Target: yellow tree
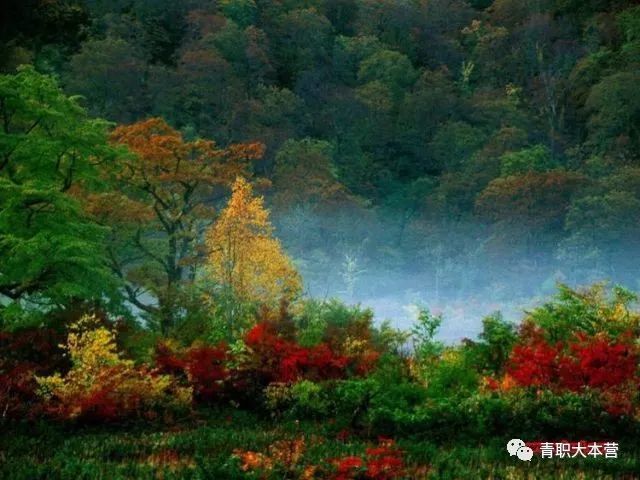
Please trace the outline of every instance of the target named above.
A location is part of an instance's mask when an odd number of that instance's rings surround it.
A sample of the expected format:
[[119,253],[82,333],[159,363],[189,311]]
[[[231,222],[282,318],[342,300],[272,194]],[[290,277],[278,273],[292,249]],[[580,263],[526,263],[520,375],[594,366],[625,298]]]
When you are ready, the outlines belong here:
[[232,188],[232,195],[226,207],[221,213],[216,223],[209,229],[207,240],[211,269],[214,281],[230,289],[243,300],[254,301],[269,305],[276,305],[281,299],[290,300],[301,292],[301,279],[290,259],[283,251],[280,243],[273,235],[273,229],[269,220],[269,212],[264,206],[263,198],[253,195],[252,186],[243,178],[238,176]]

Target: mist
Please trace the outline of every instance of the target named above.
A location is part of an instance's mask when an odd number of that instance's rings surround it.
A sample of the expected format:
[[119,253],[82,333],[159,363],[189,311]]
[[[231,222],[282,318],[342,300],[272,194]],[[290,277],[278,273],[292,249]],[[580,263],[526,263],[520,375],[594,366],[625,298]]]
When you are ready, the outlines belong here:
[[525,311],[550,300],[559,282],[575,287],[603,281],[633,289],[638,288],[632,260],[637,257],[634,250],[623,251],[621,245],[577,246],[561,231],[526,236],[518,226],[489,225],[470,219],[445,220],[437,219],[403,219],[399,213],[369,210],[345,210],[321,214],[302,205],[285,212],[274,212],[273,219],[277,234],[303,276],[306,296],[319,299],[338,298],[349,304],[372,309],[376,324],[388,319],[395,328],[408,329],[416,319],[419,308],[428,308],[432,313],[444,316],[438,339],[452,344],[464,338],[475,338],[481,331],[483,318],[498,311],[508,320],[519,322]]

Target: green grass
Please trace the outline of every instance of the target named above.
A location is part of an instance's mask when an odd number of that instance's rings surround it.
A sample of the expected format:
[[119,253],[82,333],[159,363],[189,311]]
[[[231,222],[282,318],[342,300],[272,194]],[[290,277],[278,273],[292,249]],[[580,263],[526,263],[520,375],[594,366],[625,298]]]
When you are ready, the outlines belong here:
[[[98,479],[111,480],[135,478],[148,479],[211,479],[260,478],[242,472],[232,454],[235,449],[265,452],[274,441],[304,437],[307,445],[302,464],[313,465],[328,459],[349,455],[359,455],[375,440],[352,436],[344,442],[335,438],[340,426],[329,422],[277,422],[241,411],[207,411],[198,420],[169,426],[87,427],[71,429],[44,424],[33,426],[4,426],[0,438],[0,479]],[[635,445],[621,443],[618,459],[535,459],[529,464],[508,456],[505,447],[506,439],[494,439],[482,445],[442,444],[398,438],[398,445],[404,452],[408,465],[430,465],[429,479],[468,479],[479,478],[512,479],[640,478],[640,443]],[[280,472],[271,478],[288,478]]]

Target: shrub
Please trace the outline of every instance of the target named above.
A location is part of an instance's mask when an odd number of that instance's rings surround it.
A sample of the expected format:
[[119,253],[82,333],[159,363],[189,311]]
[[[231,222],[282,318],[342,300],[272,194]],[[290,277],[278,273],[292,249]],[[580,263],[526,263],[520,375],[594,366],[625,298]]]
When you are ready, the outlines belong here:
[[524,323],[539,327],[547,340],[553,343],[560,341],[565,342],[571,340],[575,334],[581,332],[591,336],[600,333],[605,333],[614,338],[630,331],[637,334],[640,326],[640,314],[631,310],[631,305],[638,300],[636,295],[621,287],[615,287],[608,291],[603,284],[597,284],[581,290],[575,290],[565,285],[558,285],[558,292],[553,300],[529,313]]
[[331,404],[336,416],[343,417],[352,425],[382,434],[391,434],[398,432],[397,416],[405,412],[412,412],[426,401],[427,395],[425,387],[419,383],[412,381],[398,365],[386,359],[380,367],[371,375],[367,377],[347,380],[338,382],[329,389]]
[[42,395],[45,400],[45,412],[56,418],[68,420],[73,419],[95,421],[111,421],[131,417],[154,418],[160,411],[184,408],[191,403],[191,390],[177,386],[170,376],[162,375],[145,367],[135,367],[132,361],[121,359],[116,350],[115,336],[109,329],[98,325],[94,317],[85,316],[70,328],[65,349],[72,365],[70,370],[64,375],[56,374],[44,377],[36,377]]
[[624,335],[617,340],[611,340],[605,333],[594,336],[579,333],[574,340],[566,345],[559,343],[554,346],[550,345],[542,338],[538,338],[526,344],[520,344],[515,346],[511,355],[508,373],[518,385],[526,387],[533,386],[579,391],[585,388],[589,388],[605,390],[631,382],[636,383],[640,380],[637,376],[638,355],[636,347]]
[[428,380],[427,387],[427,392],[429,396],[433,398],[456,397],[469,395],[477,390],[479,383],[479,376],[474,367],[468,354],[465,350],[458,348],[449,348],[445,350],[440,359],[431,366],[427,375]]
[[294,382],[304,379],[316,381],[345,377],[349,360],[346,356],[336,354],[325,344],[320,344],[313,347],[303,347],[278,335],[269,323],[259,323],[246,334],[245,343],[250,352],[248,362],[245,369],[250,371],[261,384],[266,385],[272,382]]
[[335,471],[331,477],[334,480],[353,480],[357,479],[378,480],[389,480],[401,478],[405,478],[405,464],[402,451],[397,448],[394,441],[389,439],[381,438],[378,445],[374,447],[367,448],[366,453],[363,457],[357,456],[349,456],[333,460],[332,462],[335,467]]
[[321,418],[326,417],[329,413],[330,405],[328,391],[322,385],[307,380],[303,380],[294,384],[274,383],[270,384],[264,391],[265,400],[267,408],[275,415],[285,414],[286,416],[298,419],[305,418]]
[[174,375],[193,390],[194,400],[203,403],[210,403],[218,401],[224,397],[230,378],[230,372],[227,366],[229,355],[228,347],[223,343],[216,346],[195,345],[183,351],[177,349],[167,342],[156,345],[155,363],[161,373]]
[[40,399],[37,394],[38,385],[36,379],[36,375],[46,375],[51,373],[56,369],[68,370],[68,363],[63,356],[63,350],[59,347],[60,335],[53,329],[34,329],[30,328],[13,332],[0,332],[0,419],[21,419],[35,416],[39,413],[40,405]]
[[504,367],[509,356],[513,346],[517,339],[515,325],[504,320],[500,313],[496,313],[486,317],[482,321],[483,329],[479,336],[479,341],[475,343],[471,344],[470,352],[478,371],[494,374],[500,374]]

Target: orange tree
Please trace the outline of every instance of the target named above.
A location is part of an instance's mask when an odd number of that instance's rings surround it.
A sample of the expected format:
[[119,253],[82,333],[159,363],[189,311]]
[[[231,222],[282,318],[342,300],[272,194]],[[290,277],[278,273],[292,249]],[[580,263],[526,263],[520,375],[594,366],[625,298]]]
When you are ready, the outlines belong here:
[[274,306],[281,300],[290,300],[301,291],[301,279],[291,261],[283,251],[280,243],[273,235],[273,228],[269,221],[269,211],[264,207],[262,197],[254,197],[251,186],[243,177],[238,177],[233,185],[233,192],[228,204],[208,233],[207,242],[211,275],[215,282],[231,290],[239,299]]
[[162,119],[154,118],[116,128],[110,137],[114,143],[126,147],[116,163],[105,172],[117,186],[113,191],[92,197],[90,207],[95,215],[111,228],[109,251],[112,269],[124,282],[128,300],[158,326],[164,335],[186,311],[181,303],[195,278],[202,250],[202,234],[213,217],[213,205],[225,195],[228,187],[235,177],[248,171],[249,161],[261,158],[264,149],[261,144],[239,144],[220,149],[211,141],[199,139],[188,141]]

